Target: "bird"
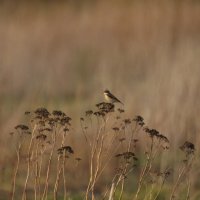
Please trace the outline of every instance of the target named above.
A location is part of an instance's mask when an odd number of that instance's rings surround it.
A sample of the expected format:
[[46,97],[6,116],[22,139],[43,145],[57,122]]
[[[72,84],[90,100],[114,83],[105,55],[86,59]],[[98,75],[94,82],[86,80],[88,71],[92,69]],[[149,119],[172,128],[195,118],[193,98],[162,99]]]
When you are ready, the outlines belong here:
[[104,95],[107,102],[108,100],[108,102],[113,104],[114,103],[122,103],[120,104],[124,105],[120,100],[113,95],[110,91],[106,89],[104,92]]

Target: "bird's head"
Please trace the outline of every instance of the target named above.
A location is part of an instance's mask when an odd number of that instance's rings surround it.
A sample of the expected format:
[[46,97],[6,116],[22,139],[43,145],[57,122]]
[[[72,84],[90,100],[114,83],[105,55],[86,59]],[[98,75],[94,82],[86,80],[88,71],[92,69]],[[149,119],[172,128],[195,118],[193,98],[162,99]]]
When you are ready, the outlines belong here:
[[104,92],[104,94],[106,94],[110,93],[109,90],[106,89]]

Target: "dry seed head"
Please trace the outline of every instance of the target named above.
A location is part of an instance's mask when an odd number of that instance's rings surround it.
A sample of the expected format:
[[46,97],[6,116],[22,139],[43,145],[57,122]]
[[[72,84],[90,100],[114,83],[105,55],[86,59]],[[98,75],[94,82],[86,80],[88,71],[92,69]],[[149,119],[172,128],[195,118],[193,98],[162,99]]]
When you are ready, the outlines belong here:
[[169,141],[167,137],[161,134],[157,135],[157,138],[164,142],[169,143]]
[[58,110],[54,110],[52,113],[53,116],[62,117],[67,115],[63,112]]
[[115,108],[114,104],[110,103],[100,102],[102,103],[96,104],[96,105],[100,112],[103,112],[104,114],[107,113],[114,112],[114,106]]
[[96,111],[98,112],[94,112],[93,114],[98,117],[104,117],[105,115],[105,113],[104,112]]
[[23,114],[28,115],[32,113],[29,111],[27,111]]
[[115,155],[115,157],[122,157],[126,160],[130,160],[128,159],[132,158],[135,160],[138,160],[134,153],[129,151],[121,153]]
[[91,110],[89,110],[85,112],[85,114],[88,118],[89,117],[93,114],[93,111]]
[[131,120],[129,119],[125,119],[123,120],[126,125],[131,124]]
[[44,120],[40,120],[38,123],[38,125],[43,126],[45,126],[45,121]]
[[25,125],[21,124],[20,124],[16,126],[15,125],[15,129],[19,129],[24,131],[25,130],[29,130],[29,127]]
[[116,154],[115,157],[120,157],[124,154]]
[[123,109],[119,108],[117,109],[119,113],[122,113],[126,111]]
[[64,132],[68,132],[70,130],[68,128],[64,128],[63,130]]
[[132,120],[135,121],[138,125],[143,126],[145,125],[143,117],[142,117],[138,115]]
[[154,137],[161,141],[166,142],[164,143],[169,143],[169,141],[167,137],[159,133],[160,132],[155,129],[150,129],[147,127],[145,127],[144,130],[151,138],[155,138]]
[[116,127],[111,128],[116,132],[120,131],[119,130],[119,129],[120,128]]
[[36,136],[36,139],[42,140],[46,140],[47,136],[44,134],[40,134]]
[[193,154],[195,150],[195,147],[193,143],[186,141],[181,147],[180,145],[180,149],[188,155],[191,154]]
[[70,117],[66,116],[62,117],[60,120],[60,124],[64,126],[64,125],[68,125],[71,126],[70,120],[71,122],[72,119]]
[[64,146],[58,149],[57,150],[58,154],[62,154],[65,152],[63,151],[70,153],[70,154],[74,154],[74,153],[73,149],[69,146]]
[[35,110],[35,113],[36,115],[44,118],[48,118],[50,114],[49,111],[45,108],[39,108]]

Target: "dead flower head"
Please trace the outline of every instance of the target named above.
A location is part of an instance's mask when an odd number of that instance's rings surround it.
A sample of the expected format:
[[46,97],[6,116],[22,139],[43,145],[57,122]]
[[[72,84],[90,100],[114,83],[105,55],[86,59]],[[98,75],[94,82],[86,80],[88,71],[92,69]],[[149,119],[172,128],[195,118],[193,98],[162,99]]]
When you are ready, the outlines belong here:
[[48,118],[50,114],[48,110],[45,108],[39,108],[35,110],[35,112],[36,116],[44,118]]
[[115,104],[102,102],[97,104],[96,105],[100,112],[107,113],[114,112],[114,105]]
[[142,117],[138,115],[132,120],[135,121],[138,125],[143,126],[145,125],[143,117]]
[[59,110],[54,110],[52,113],[53,116],[58,117],[62,117],[67,115],[63,112]]
[[64,154],[62,153],[67,152],[71,154],[74,154],[74,152],[72,148],[73,147],[68,146],[64,146],[58,149],[57,150],[58,154]]
[[29,127],[25,125],[21,124],[20,124],[16,126],[15,127],[16,130],[20,130],[22,132],[20,133],[27,134],[31,134],[30,130],[29,132]]
[[44,141],[45,139],[46,141],[47,136],[44,134],[40,134],[36,136],[36,139]]
[[131,124],[131,120],[129,119],[124,119],[123,121],[125,125]]
[[93,111],[91,110],[89,110],[85,112],[85,114],[88,118],[89,117],[93,114]]
[[184,152],[186,153],[186,155],[194,154],[195,148],[194,144],[190,142],[186,141],[181,147],[180,145],[180,149]]
[[133,160],[137,160],[137,157],[136,157],[134,152],[126,151],[128,152],[119,153],[121,154],[116,154],[115,157],[122,157],[126,160],[129,160],[131,157]]

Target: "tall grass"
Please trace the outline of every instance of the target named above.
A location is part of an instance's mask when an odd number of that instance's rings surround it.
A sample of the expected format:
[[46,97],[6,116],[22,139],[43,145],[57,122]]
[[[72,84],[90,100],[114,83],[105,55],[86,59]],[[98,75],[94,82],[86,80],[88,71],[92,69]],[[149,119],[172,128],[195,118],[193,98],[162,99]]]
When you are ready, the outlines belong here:
[[[146,126],[144,120],[140,115],[132,119],[126,117],[126,112],[119,107],[117,111],[113,104],[103,102],[96,105],[97,109],[86,111],[85,116],[80,119],[82,130],[85,142],[80,142],[82,145],[75,150],[71,145],[68,138],[68,134],[77,137],[71,124],[71,118],[61,111],[53,111],[51,114],[46,108],[40,108],[29,114],[30,122],[29,126],[21,124],[16,126],[11,139],[18,138],[17,151],[17,161],[14,171],[11,195],[12,199],[20,198],[20,193],[15,192],[19,179],[23,178],[21,198],[26,199],[34,198],[42,200],[52,198],[56,200],[60,198],[65,199],[73,198],[73,194],[70,194],[70,179],[74,177],[77,172],[84,170],[86,174],[82,192],[77,189],[81,199],[123,199],[124,194],[129,195],[126,199],[177,199],[181,194],[180,190],[183,189],[183,198],[188,199],[195,199],[191,194],[191,189],[195,188],[191,176],[193,173],[193,165],[199,164],[199,160],[195,159],[196,149],[193,143],[187,141],[177,149],[183,152],[182,160],[174,160],[173,166],[169,161],[164,167],[158,164],[161,158],[169,156],[174,151],[166,153],[170,147],[170,142],[168,138],[155,129],[151,129]],[[75,169],[72,173],[69,173],[67,166],[70,161]],[[87,150],[89,156],[77,157],[81,152]],[[81,162],[89,163],[88,168],[82,169]],[[174,169],[178,167],[180,161],[182,163],[179,170],[175,173]],[[22,157],[26,158],[26,166],[22,165]],[[188,185],[181,185],[182,180],[187,180]],[[132,183],[129,187],[126,183],[129,178]],[[139,145],[143,142],[146,144],[145,148]],[[173,173],[175,179],[168,180]],[[112,170],[107,175],[104,173],[108,170]],[[129,192],[125,189],[128,187],[132,189]],[[81,187],[78,179],[76,185]],[[19,173],[21,167],[24,172]]]
[[[88,151],[90,147],[85,146],[87,134],[81,134],[82,130],[79,122],[80,114],[86,109],[94,109],[89,106],[102,99],[102,91],[107,88],[112,90],[116,95],[120,96],[125,104],[127,118],[136,114],[141,114],[149,126],[158,128],[170,141],[170,156],[162,157],[159,161],[155,160],[160,168],[171,162],[171,167],[179,154],[178,146],[186,140],[193,142],[198,150],[199,136],[199,121],[200,111],[198,105],[200,97],[199,88],[200,84],[199,77],[199,39],[200,32],[199,25],[200,19],[199,15],[200,5],[197,1],[156,1],[152,2],[142,1],[123,2],[117,1],[98,1],[94,3],[76,4],[65,2],[46,4],[22,4],[6,3],[0,7],[0,35],[1,41],[0,50],[1,54],[0,63],[0,143],[2,151],[0,158],[0,168],[3,173],[0,179],[3,191],[7,191],[10,185],[12,166],[17,160],[16,151],[20,154],[20,145],[15,149],[16,141],[12,140],[12,146],[7,145],[11,138],[7,133],[18,123],[25,120],[21,112],[27,109],[35,110],[36,107],[45,106],[50,110],[59,109],[66,111],[74,119],[73,126],[77,137],[66,136],[75,149],[85,145],[80,157],[90,157],[90,162],[79,162],[82,166],[76,174],[77,178],[69,180],[66,177],[65,184],[73,191],[80,187],[85,193],[85,180],[90,174],[83,172],[93,163],[93,169],[98,170]],[[63,166],[66,161],[56,156],[56,173],[57,181],[53,183],[51,177],[46,176],[46,191],[54,191],[54,195],[60,194],[58,190],[62,180],[63,170],[68,173],[73,173],[75,169],[73,163],[68,163],[65,169]],[[52,161],[41,159],[35,166],[37,170],[35,177],[35,195],[42,195],[40,184],[42,180],[38,178],[39,174],[45,174],[39,166],[48,166],[51,172]],[[24,167],[28,165],[21,156],[18,161],[24,166],[19,168],[19,174],[23,173],[23,177],[18,180],[16,191],[21,191],[21,187],[27,191],[28,186],[24,186],[26,176],[29,183],[30,173],[24,174]],[[116,177],[113,183],[113,191],[117,194],[123,191],[123,177],[119,183],[121,190],[115,189]],[[115,163],[112,162],[103,173],[111,175]],[[37,143],[35,154],[45,156]],[[198,167],[192,175],[192,181],[197,182]],[[89,188],[93,185],[96,176],[93,170],[92,179]],[[100,175],[98,187],[100,191],[103,180]],[[141,148],[145,148],[146,143],[142,140],[140,144]],[[171,179],[177,180],[175,174]],[[51,160],[55,160],[53,152]],[[92,142],[95,148],[95,138]],[[79,176],[84,177],[80,181]],[[128,186],[124,188],[131,190]]]

